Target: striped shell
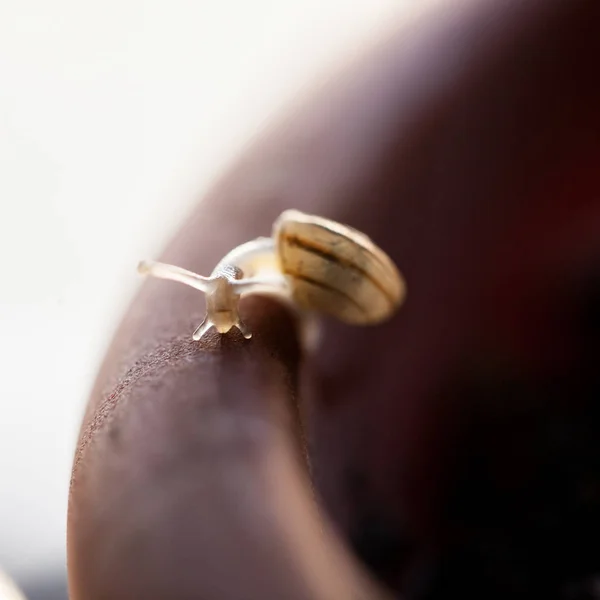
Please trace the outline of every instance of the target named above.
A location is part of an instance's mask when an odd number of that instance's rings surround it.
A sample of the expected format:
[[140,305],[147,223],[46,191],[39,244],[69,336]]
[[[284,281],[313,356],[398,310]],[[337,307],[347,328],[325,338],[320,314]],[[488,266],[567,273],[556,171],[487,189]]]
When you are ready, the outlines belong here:
[[405,285],[402,277],[391,259],[365,235],[351,228],[330,220],[293,210],[287,210],[275,222],[273,232],[280,268],[289,283],[293,299],[301,307],[307,310],[326,313],[346,323],[358,325],[375,324],[389,319],[399,307],[405,297]]

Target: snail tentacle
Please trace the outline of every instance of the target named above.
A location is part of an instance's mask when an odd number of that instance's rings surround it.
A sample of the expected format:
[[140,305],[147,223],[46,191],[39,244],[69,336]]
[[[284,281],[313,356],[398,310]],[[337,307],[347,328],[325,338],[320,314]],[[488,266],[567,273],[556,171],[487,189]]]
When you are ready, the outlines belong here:
[[138,272],[141,274],[150,275],[154,277],[179,282],[187,285],[206,293],[210,293],[214,288],[214,277],[207,278],[182,268],[173,265],[152,261],[143,261],[138,264]]

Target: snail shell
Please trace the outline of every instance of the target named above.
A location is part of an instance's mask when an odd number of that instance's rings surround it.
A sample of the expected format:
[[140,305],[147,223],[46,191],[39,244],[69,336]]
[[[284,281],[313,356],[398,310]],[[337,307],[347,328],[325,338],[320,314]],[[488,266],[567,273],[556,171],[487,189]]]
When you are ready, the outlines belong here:
[[403,279],[391,259],[364,234],[356,230],[325,218],[305,214],[296,210],[287,210],[274,223],[273,236],[281,271],[288,281],[292,297],[296,304],[303,309],[329,314],[346,323],[358,325],[375,324],[386,320],[394,314],[404,299],[405,287]]

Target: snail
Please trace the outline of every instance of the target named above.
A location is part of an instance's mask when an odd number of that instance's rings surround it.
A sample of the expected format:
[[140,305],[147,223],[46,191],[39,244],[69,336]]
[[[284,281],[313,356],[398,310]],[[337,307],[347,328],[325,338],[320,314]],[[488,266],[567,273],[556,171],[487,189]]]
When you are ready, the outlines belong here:
[[363,233],[334,221],[295,210],[285,210],[275,222],[271,237],[260,237],[234,248],[218,263],[209,277],[204,277],[176,266],[150,261],[143,261],[137,266],[140,273],[183,283],[204,292],[206,296],[206,317],[193,334],[193,340],[200,340],[213,326],[221,335],[236,326],[248,340],[252,334],[240,318],[238,308],[240,297],[250,294],[263,294],[274,295],[302,313],[318,313],[332,316],[345,323],[357,325],[372,325],[386,321],[397,311],[405,296],[404,280],[392,260]]

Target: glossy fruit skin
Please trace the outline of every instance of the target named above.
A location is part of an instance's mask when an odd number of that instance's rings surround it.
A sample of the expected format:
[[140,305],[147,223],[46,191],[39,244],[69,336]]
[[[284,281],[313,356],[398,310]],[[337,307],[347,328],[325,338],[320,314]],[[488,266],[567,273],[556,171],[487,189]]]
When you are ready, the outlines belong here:
[[[594,0],[454,3],[413,30],[400,32],[251,149],[209,195],[173,241],[163,258],[205,273],[232,247],[264,231],[288,205],[359,226],[401,266],[411,289],[401,313],[381,328],[365,329],[326,324],[318,357],[302,373],[312,385],[307,431],[316,486],[327,512],[366,565],[393,589],[407,598],[519,599],[581,600],[592,597],[599,566],[600,510],[597,478],[599,454],[598,376],[600,293],[599,211],[600,117],[598,3]],[[81,439],[95,439],[81,455],[74,478],[69,527],[72,586],[77,598],[128,597],[89,592],[94,589],[127,590],[145,584],[144,597],[154,599],[162,581],[189,586],[201,597],[218,584],[238,598],[254,587],[237,585],[239,580],[279,590],[280,573],[250,551],[239,564],[239,545],[249,540],[220,511],[229,497],[222,485],[228,462],[206,460],[200,405],[252,408],[257,397],[280,400],[281,380],[296,382],[293,326],[271,305],[261,323],[270,342],[259,362],[283,377],[263,388],[251,377],[227,372],[228,360],[251,361],[253,356],[229,354],[224,362],[174,343],[197,309],[194,295],[148,286],[135,303],[114,342],[89,405]],[[137,529],[144,556],[115,541],[132,527],[126,516],[143,514],[139,506],[158,495],[165,502],[153,504],[153,529]],[[118,390],[123,371],[128,401],[105,404],[105,388]],[[209,560],[228,566],[227,575],[214,582]],[[246,466],[260,452],[250,442],[241,445]],[[201,556],[188,571],[184,561],[167,562],[173,556]],[[272,495],[258,496],[257,513],[267,512]],[[106,497],[120,500],[108,525]],[[96,416],[109,413],[111,427],[95,428]],[[214,525],[220,533],[211,544],[203,533]],[[165,451],[164,463],[155,468],[156,447]],[[221,543],[224,539],[236,544],[234,553]],[[152,378],[154,365],[161,373],[160,383]],[[174,495],[179,501],[176,512],[169,511]]]

